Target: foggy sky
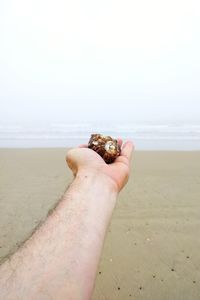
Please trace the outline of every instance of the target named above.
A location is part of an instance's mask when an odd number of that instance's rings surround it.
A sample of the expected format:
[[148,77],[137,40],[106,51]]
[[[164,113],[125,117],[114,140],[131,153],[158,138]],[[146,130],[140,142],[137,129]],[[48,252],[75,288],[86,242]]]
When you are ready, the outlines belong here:
[[153,121],[157,122],[190,121],[196,122],[200,120],[200,6],[199,1],[191,0],[186,1],[172,0],[167,1],[151,0],[132,1],[106,0],[98,1],[92,0],[80,1],[82,0],[67,1],[27,0],[9,1],[2,0],[0,6],[0,122],[41,123],[39,122],[105,121]]

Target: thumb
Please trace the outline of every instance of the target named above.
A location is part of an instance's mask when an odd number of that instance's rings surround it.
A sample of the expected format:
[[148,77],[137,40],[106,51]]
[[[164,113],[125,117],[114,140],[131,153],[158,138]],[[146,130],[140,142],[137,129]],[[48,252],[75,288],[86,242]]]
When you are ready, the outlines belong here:
[[127,158],[129,162],[131,161],[133,153],[134,147],[133,143],[131,142],[133,141],[128,141],[126,142],[125,142],[122,148],[122,152],[121,155]]

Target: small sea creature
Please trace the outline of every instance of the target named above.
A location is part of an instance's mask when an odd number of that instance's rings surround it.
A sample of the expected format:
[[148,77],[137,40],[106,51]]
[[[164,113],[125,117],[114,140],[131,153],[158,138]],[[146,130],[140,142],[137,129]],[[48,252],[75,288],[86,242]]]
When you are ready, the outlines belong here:
[[104,136],[100,134],[92,134],[87,147],[93,150],[99,154],[104,160],[107,164],[114,162],[114,161],[121,153],[121,148],[117,140],[109,136]]

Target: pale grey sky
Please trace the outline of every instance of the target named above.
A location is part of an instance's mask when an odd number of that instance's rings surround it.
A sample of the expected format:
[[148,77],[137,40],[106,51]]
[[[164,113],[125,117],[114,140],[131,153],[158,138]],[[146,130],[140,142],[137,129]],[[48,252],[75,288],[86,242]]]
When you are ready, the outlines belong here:
[[99,1],[91,0],[75,0],[71,1],[61,0],[1,0],[0,6],[0,122],[14,122],[27,123],[50,122],[95,121],[112,120],[169,122],[180,121],[200,121],[200,5],[199,0],[171,0],[167,1],[153,0],[142,0],[138,1],[128,0],[103,0]]

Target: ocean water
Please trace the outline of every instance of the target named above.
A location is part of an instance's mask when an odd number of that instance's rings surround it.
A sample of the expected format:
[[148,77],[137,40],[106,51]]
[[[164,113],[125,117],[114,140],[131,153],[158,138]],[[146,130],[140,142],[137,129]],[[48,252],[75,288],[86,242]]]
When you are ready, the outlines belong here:
[[91,133],[101,133],[106,135],[110,135],[115,138],[120,137],[124,140],[130,139],[134,142],[136,149],[141,150],[200,150],[200,124],[167,124],[139,123],[135,124],[125,123],[114,124],[106,123],[71,123],[58,123],[34,125],[27,124],[23,126],[19,124],[0,124],[0,148],[22,148],[45,147],[74,147],[80,144],[88,142]]

